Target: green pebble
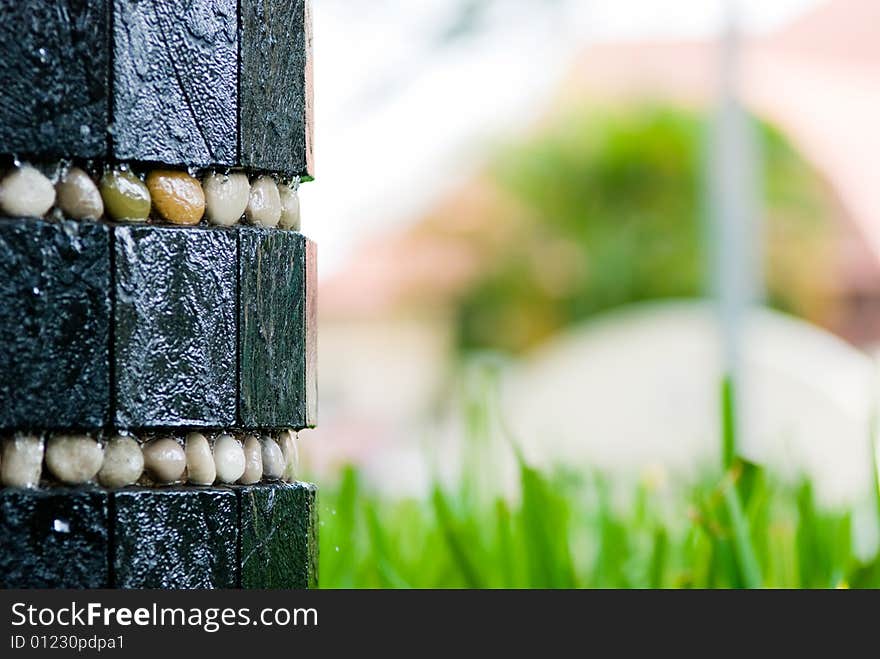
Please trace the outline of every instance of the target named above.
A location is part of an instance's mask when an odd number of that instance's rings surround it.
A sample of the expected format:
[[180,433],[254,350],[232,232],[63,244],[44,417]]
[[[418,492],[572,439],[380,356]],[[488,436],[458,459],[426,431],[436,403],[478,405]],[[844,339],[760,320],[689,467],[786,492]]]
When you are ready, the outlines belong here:
[[147,186],[136,176],[131,172],[118,170],[105,173],[100,182],[100,190],[106,211],[113,219],[131,221],[143,221],[148,218],[151,205],[151,198]]

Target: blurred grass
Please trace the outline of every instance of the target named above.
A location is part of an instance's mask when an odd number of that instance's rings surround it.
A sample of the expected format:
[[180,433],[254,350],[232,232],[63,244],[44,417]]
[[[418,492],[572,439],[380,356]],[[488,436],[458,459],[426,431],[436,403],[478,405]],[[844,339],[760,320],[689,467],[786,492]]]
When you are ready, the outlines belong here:
[[[459,484],[447,487],[436,481],[425,499],[385,499],[366,487],[356,468],[345,468],[338,485],[320,491],[320,585],[324,588],[799,588],[880,587],[880,557],[860,559],[854,548],[852,511],[820,506],[809,479],[784,483],[763,467],[736,457],[732,391],[726,380],[719,388],[719,404],[730,413],[722,414],[724,445],[718,470],[706,472],[696,484],[680,485],[646,477],[622,493],[620,484],[601,472],[582,473],[561,467],[547,473],[530,466],[511,441],[518,469],[519,497],[514,501],[488,491],[493,461],[483,453],[492,424],[493,397],[490,374],[475,388],[465,405],[467,457]],[[874,487],[874,513],[880,517],[880,499]]]
[[426,500],[382,500],[365,488],[356,469],[346,468],[339,487],[321,490],[320,583],[322,588],[591,588],[738,588],[745,587],[820,588],[880,586],[880,565],[876,559],[862,563],[852,549],[850,512],[824,510],[817,502],[809,481],[789,486],[775,481],[761,468],[738,460],[728,472],[673,499],[658,497],[649,484],[636,485],[629,506],[611,506],[608,484],[602,475],[543,474],[521,461],[518,467],[522,497],[515,505],[500,497],[482,505],[465,492],[436,485]]

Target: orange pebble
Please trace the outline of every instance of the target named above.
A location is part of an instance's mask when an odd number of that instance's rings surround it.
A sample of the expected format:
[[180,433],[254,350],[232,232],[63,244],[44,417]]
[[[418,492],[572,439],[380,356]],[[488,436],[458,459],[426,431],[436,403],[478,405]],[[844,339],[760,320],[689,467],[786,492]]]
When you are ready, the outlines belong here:
[[170,170],[155,170],[150,172],[146,179],[146,185],[150,192],[154,211],[164,219],[175,224],[186,225],[198,224],[204,214],[205,206],[205,197],[200,182],[185,172]]

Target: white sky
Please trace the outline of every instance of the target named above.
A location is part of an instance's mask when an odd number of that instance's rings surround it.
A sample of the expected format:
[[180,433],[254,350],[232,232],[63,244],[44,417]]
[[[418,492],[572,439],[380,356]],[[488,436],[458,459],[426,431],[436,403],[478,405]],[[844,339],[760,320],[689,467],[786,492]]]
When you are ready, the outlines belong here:
[[[540,112],[575,54],[592,40],[705,37],[715,34],[727,9],[722,0],[493,0],[477,33],[443,44],[439,39],[452,23],[463,0],[391,1],[313,0],[316,180],[300,187],[304,231],[318,242],[320,276],[332,273],[361,241],[411,220],[480,164],[486,141],[524,125]],[[755,31],[772,30],[822,0],[740,0],[742,24]]]

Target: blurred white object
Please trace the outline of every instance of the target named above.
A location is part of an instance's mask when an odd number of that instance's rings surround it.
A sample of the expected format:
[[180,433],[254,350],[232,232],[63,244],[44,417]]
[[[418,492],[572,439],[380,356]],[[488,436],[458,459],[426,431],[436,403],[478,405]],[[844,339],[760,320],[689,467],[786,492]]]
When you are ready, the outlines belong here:
[[[573,468],[597,468],[638,472],[659,465],[673,474],[694,475],[701,466],[716,467],[720,448],[719,388],[721,373],[721,341],[713,309],[707,303],[677,303],[638,305],[603,317],[551,342],[510,374],[502,395],[501,413],[515,433],[528,458],[538,464],[563,463]],[[801,472],[813,477],[819,496],[829,504],[864,500],[871,487],[870,429],[876,390],[875,366],[871,358],[832,335],[797,319],[767,310],[755,310],[746,318],[742,354],[746,375],[740,395],[744,423],[738,443],[745,457],[773,466],[779,473],[794,478]]]
[[[499,411],[478,447],[480,477],[515,496],[517,477],[515,458],[498,426],[502,422],[532,464],[550,467],[562,464],[577,470],[604,469],[622,477],[664,474],[666,480],[697,478],[705,467],[718,469],[720,444],[719,394],[722,348],[716,313],[710,301],[640,304],[607,314],[560,335],[502,372]],[[475,460],[474,446],[467,448],[461,401],[450,384],[450,336],[438,332],[441,324],[405,322],[397,327],[391,319],[369,331],[363,327],[324,331],[321,342],[327,357],[321,425],[303,436],[302,450],[307,472],[322,483],[334,479],[340,464],[359,465],[370,484],[390,496],[425,494],[433,474],[456,480],[463,462]],[[757,309],[746,318],[742,357],[747,375],[740,396],[744,425],[739,431],[742,454],[792,478],[803,472],[814,478],[820,496],[829,504],[865,500],[871,487],[870,422],[876,391],[874,360],[826,331],[780,313]]]

